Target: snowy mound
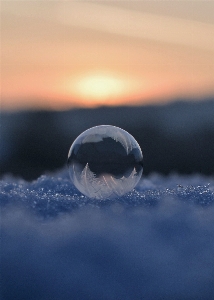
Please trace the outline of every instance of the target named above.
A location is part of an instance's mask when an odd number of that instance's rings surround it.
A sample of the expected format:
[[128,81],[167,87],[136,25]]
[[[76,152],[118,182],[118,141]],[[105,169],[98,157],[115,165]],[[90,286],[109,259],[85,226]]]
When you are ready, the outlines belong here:
[[93,200],[82,195],[74,188],[69,179],[67,169],[53,176],[43,176],[31,183],[8,177],[0,182],[1,219],[1,299],[31,300],[98,299],[121,299],[125,300],[150,299],[214,299],[214,286],[213,282],[214,266],[213,262],[214,246],[214,178],[199,176],[184,177],[173,175],[166,177],[155,175],[142,179],[137,188],[121,198],[110,200]]

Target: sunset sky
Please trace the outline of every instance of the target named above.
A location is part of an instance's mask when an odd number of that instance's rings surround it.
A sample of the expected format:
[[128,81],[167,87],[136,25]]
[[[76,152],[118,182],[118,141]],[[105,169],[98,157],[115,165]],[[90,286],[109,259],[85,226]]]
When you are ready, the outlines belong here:
[[154,103],[182,97],[198,98],[214,94],[214,1],[100,1],[59,1],[42,0],[38,1],[1,1],[1,109],[13,109],[39,108],[52,109],[65,109],[75,107],[92,107],[100,105],[130,105]]

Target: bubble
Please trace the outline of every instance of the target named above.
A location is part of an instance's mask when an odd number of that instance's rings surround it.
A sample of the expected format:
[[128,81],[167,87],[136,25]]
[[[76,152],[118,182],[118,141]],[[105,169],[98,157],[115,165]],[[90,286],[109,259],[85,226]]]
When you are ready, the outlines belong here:
[[91,198],[101,199],[112,198],[121,196],[130,191],[136,186],[140,179],[143,171],[142,162],[143,156],[139,145],[132,135],[120,128],[109,125],[100,125],[89,129],[80,134],[72,144],[68,154],[68,162],[69,172],[72,182],[81,193]]

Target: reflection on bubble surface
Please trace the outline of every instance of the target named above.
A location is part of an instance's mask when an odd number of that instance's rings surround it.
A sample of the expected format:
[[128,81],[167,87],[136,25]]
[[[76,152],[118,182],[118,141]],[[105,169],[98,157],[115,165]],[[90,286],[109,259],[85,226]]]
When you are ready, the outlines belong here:
[[73,143],[68,154],[68,164],[70,176],[72,181],[78,190],[85,195],[91,198],[102,199],[121,196],[133,189],[140,179],[143,171],[142,162],[143,157],[140,147],[134,138],[129,133],[122,129],[111,125],[101,125],[89,129],[80,134]]

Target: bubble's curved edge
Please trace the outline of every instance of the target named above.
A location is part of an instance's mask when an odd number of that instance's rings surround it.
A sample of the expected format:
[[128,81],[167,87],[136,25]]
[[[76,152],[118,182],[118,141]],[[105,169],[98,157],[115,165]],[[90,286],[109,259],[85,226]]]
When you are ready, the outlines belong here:
[[78,138],[79,138],[84,134],[85,134],[90,131],[96,128],[101,127],[113,127],[122,131],[131,136],[133,139],[137,144],[141,152],[142,157],[143,159],[143,155],[142,150],[139,144],[132,134],[131,134],[127,131],[123,129],[120,127],[114,125],[106,124],[100,124],[102,125],[97,125],[87,129],[78,135],[75,139],[71,145],[69,149],[68,155],[68,159],[69,158],[72,147],[74,144],[75,143],[77,142]]

